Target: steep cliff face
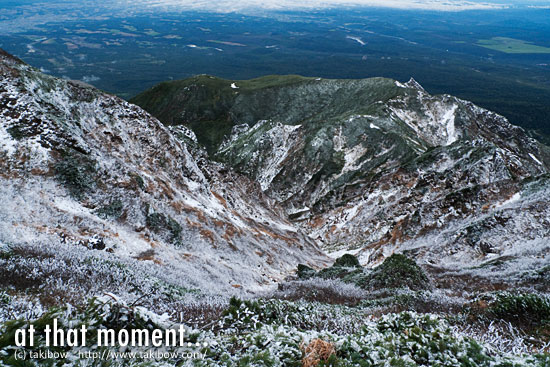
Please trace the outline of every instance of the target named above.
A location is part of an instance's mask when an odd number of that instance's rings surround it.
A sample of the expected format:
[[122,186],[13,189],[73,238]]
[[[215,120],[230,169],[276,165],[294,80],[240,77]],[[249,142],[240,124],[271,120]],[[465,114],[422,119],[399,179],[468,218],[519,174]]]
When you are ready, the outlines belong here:
[[[82,269],[91,274],[95,271],[93,264],[85,260],[90,256],[103,258],[109,262],[121,262],[139,275],[190,289],[200,289],[205,292],[254,291],[287,275],[299,262],[324,263],[326,258],[312,240],[282,217],[283,209],[262,193],[258,184],[218,163],[210,163],[198,154],[191,156],[187,143],[196,139],[192,131],[181,127],[169,129],[139,107],[80,83],[53,78],[42,74],[3,52],[0,57],[0,240],[3,248],[48,248],[48,253],[75,251]],[[14,257],[1,257],[15,268]]]
[[[484,272],[497,271],[512,275],[519,269],[525,272],[547,263],[550,212],[547,208],[549,149],[528,137],[522,129],[512,125],[503,117],[449,95],[431,96],[413,79],[404,84],[389,79],[337,80],[291,77],[271,77],[245,81],[228,81],[202,76],[183,81],[164,84],[140,95],[134,99],[169,124],[183,124],[199,132],[199,141],[208,146],[213,156],[257,181],[265,193],[286,208],[288,216],[331,251],[356,250],[364,263],[375,265],[393,251],[409,251],[424,262],[447,268],[465,270],[484,266]],[[224,128],[213,139],[203,127],[216,125]],[[210,107],[205,110],[196,110],[196,104]]]

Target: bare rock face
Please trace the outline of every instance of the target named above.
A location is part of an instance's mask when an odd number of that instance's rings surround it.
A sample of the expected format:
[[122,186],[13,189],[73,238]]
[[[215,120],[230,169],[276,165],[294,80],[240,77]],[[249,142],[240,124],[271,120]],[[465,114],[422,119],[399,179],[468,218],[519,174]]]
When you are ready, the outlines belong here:
[[[142,94],[134,100],[168,124],[188,126],[196,132],[199,142],[207,146],[214,158],[227,164],[258,182],[265,193],[285,208],[288,218],[300,226],[329,251],[357,251],[363,264],[376,265],[394,252],[407,252],[421,262],[433,267],[491,277],[497,274],[518,280],[525,279],[549,262],[550,241],[548,193],[549,148],[528,137],[523,129],[512,125],[501,116],[449,95],[431,96],[413,79],[406,83],[380,78],[357,80],[335,80],[293,77],[268,77],[245,81],[231,81],[202,76],[178,82],[166,83]],[[209,132],[216,124],[224,131],[223,138]],[[230,89],[231,84],[239,85],[239,89]],[[196,105],[207,106],[197,111]]]
[[121,261],[134,272],[178,286],[209,292],[245,291],[253,292],[285,276],[301,262],[322,265],[327,259],[310,238],[284,218],[284,211],[260,191],[260,185],[222,165],[190,155],[186,141],[195,137],[192,132],[183,128],[171,130],[139,107],[80,83],[58,79],[42,74],[2,51],[0,59],[0,243],[4,246],[21,248],[39,246],[60,253],[74,250],[81,257],[83,270],[88,252],[111,262]]

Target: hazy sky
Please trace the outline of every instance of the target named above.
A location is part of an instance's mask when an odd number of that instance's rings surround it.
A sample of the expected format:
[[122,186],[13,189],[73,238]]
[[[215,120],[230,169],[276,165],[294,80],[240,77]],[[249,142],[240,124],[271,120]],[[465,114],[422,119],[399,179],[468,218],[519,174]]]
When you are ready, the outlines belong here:
[[224,13],[234,12],[257,15],[270,10],[309,10],[319,8],[325,8],[355,6],[370,6],[402,9],[447,11],[504,9],[511,7],[530,7],[545,8],[550,7],[550,0],[298,0],[219,0],[215,1],[199,0],[7,0],[0,0],[0,34],[9,34],[27,30],[45,23],[75,20],[80,19],[100,19],[107,14],[122,18],[152,11],[176,11],[197,10]]
[[489,0],[488,2],[460,0],[303,0],[299,1],[287,0],[222,0],[213,2],[201,0],[120,0],[127,2],[129,6],[140,4],[159,7],[174,7],[184,9],[201,9],[222,12],[240,11],[254,9],[278,10],[287,9],[306,9],[345,6],[372,6],[387,7],[403,9],[425,9],[455,11],[459,10],[505,8],[512,2],[505,0],[501,1],[497,0]]

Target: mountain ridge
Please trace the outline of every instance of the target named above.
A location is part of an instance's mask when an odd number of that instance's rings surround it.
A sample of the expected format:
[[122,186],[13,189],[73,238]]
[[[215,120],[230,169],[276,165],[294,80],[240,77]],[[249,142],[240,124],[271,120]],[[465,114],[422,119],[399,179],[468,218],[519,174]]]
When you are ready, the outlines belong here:
[[[408,251],[420,261],[448,265],[456,271],[462,268],[475,268],[519,248],[525,234],[518,234],[515,227],[524,227],[536,239],[547,239],[550,234],[544,228],[550,214],[547,210],[520,211],[522,203],[535,202],[539,207],[545,201],[544,194],[532,196],[533,184],[546,193],[550,159],[549,148],[528,136],[522,128],[510,124],[504,117],[449,95],[430,95],[413,79],[406,83],[380,78],[357,80],[338,80],[273,76],[262,79],[270,84],[260,88],[258,80],[244,81],[226,80],[203,76],[162,84],[170,93],[153,88],[132,99],[155,115],[166,104],[175,112],[163,123],[185,125],[196,132],[199,142],[207,146],[210,156],[231,166],[259,182],[264,192],[285,207],[287,215],[329,251],[358,250],[364,264],[376,265],[393,252]],[[525,273],[543,263],[548,249],[543,245],[540,259],[525,265]],[[489,269],[513,276],[515,264]],[[219,127],[213,139],[208,132],[201,124]],[[209,106],[201,116],[195,113],[196,105]],[[531,257],[527,248],[515,258]],[[515,212],[516,216],[505,215],[502,220],[503,212]],[[515,217],[529,216],[518,223]],[[164,101],[157,106],[158,98]]]

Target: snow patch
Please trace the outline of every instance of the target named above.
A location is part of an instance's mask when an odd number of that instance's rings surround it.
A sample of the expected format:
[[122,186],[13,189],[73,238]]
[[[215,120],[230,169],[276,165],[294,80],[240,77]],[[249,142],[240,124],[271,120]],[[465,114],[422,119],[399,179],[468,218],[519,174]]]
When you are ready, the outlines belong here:
[[531,153],[529,153],[529,155],[534,161],[540,165],[543,165],[543,163],[539,160]]
[[7,131],[7,128],[4,123],[0,126],[0,149],[2,149],[9,156],[13,155],[14,154],[16,150],[17,142],[11,136]]
[[355,256],[360,250],[361,252],[361,248],[357,249],[351,250],[346,249],[338,250],[332,252],[328,252],[328,254],[331,258],[336,259],[341,257],[346,254],[350,254]]
[[495,208],[499,208],[518,201],[521,199],[521,195],[518,191],[518,193],[515,193],[512,197],[505,201],[497,205]]
[[[458,140],[460,136],[455,126],[455,115],[458,105],[454,103],[450,108],[447,104],[437,101],[430,103],[423,102],[423,96],[419,96],[420,102],[424,105],[420,111],[412,111],[408,109],[391,106],[390,109],[398,119],[414,130],[417,135],[428,142],[433,145],[441,145],[446,146],[451,144]],[[397,98],[394,102],[402,103],[406,106],[408,102]]]
[[456,131],[454,121],[455,123],[455,112],[458,107],[455,103],[452,108],[445,113],[441,122],[445,125],[447,134],[447,140],[446,145],[449,145],[455,142],[458,138]]

